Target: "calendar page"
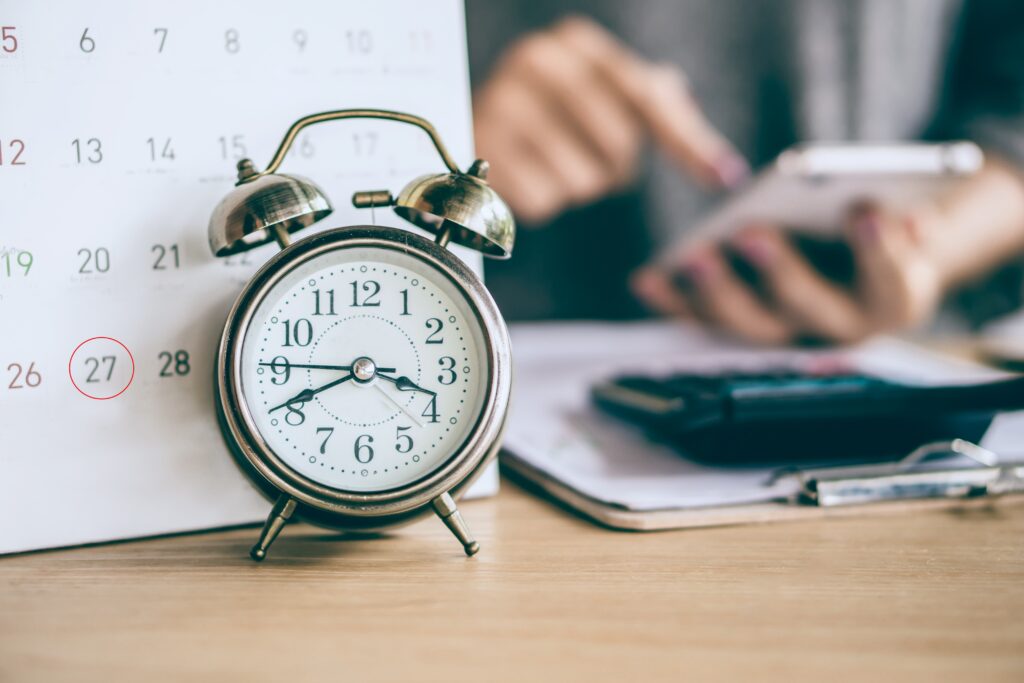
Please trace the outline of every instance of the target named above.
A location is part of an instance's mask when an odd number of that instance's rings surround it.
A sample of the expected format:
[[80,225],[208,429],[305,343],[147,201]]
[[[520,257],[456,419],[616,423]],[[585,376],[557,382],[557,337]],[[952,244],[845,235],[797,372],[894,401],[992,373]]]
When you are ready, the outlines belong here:
[[[466,167],[473,158],[463,5],[456,0],[237,2],[116,0],[25,2],[0,0],[0,484],[0,553],[257,522],[270,510],[231,459],[216,421],[212,385],[215,347],[229,307],[247,280],[278,248],[271,244],[232,258],[214,259],[206,241],[212,209],[233,186],[237,159],[250,156],[259,168],[267,163],[289,125],[300,116],[329,109],[372,107],[412,112],[433,121],[457,161]],[[281,171],[309,176],[327,191],[336,212],[315,229],[373,222],[405,226],[391,211],[353,210],[349,199],[355,190],[388,189],[395,193],[415,175],[445,170],[426,136],[415,128],[394,123],[353,121],[320,125],[302,133]],[[493,468],[474,490],[489,492],[498,484]],[[457,250],[479,272],[476,254]]]

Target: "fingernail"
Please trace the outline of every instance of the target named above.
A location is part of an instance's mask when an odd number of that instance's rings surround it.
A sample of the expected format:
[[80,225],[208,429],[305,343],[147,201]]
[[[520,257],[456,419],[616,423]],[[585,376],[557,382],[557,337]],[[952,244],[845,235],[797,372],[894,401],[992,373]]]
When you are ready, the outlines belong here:
[[859,240],[866,244],[874,244],[878,242],[880,238],[880,223],[874,215],[866,214],[857,218],[854,225],[854,230],[856,235]]
[[717,262],[713,258],[699,256],[689,258],[682,263],[680,267],[682,273],[689,279],[695,283],[702,286],[706,285],[713,281],[717,276],[719,272],[719,267]]
[[749,234],[741,236],[734,241],[734,245],[745,258],[753,264],[762,268],[770,268],[777,259],[777,247],[770,240],[760,235]]
[[630,286],[635,295],[643,299],[651,299],[655,294],[658,287],[658,275],[648,269],[644,269],[635,272],[630,279]]
[[735,188],[750,176],[750,167],[746,160],[741,156],[734,152],[727,152],[715,162],[713,168],[719,182],[726,188]]

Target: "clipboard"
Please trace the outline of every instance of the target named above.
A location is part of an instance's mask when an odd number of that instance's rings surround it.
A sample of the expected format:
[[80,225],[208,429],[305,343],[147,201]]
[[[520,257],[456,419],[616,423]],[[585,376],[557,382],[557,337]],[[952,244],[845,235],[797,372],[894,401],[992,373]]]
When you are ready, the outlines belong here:
[[[771,474],[774,480],[790,477],[799,484],[792,494],[767,502],[732,505],[693,507],[669,507],[639,510],[593,497],[547,473],[509,451],[503,451],[501,459],[502,470],[516,480],[603,526],[616,530],[651,531],[824,518],[891,514],[991,502],[1008,495],[1024,493],[1024,461],[1001,462],[995,453],[969,441],[955,439],[951,441],[925,444],[903,458],[890,463],[805,469],[783,468]],[[971,460],[972,466],[922,467],[927,456],[955,453]],[[1007,499],[1017,504],[1024,502],[1024,497]]]

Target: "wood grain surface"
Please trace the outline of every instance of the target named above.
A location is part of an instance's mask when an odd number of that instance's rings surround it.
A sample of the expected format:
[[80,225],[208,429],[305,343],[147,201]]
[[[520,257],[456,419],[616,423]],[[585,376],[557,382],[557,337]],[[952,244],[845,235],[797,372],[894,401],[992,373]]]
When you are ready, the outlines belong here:
[[438,520],[429,519],[383,537],[352,539],[298,524],[287,528],[263,565],[253,564],[245,554],[257,531],[244,529],[0,558],[0,681],[320,681],[460,681],[825,680],[1024,681],[1024,506],[1011,499],[946,511],[642,534],[606,531],[505,483],[499,498],[463,504],[463,512],[482,544],[481,554],[469,560]]

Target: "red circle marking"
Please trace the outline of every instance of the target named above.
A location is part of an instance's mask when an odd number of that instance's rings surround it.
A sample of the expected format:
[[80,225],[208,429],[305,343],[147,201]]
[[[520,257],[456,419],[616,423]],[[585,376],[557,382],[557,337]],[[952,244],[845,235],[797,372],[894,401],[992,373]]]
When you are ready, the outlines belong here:
[[[124,393],[131,384],[134,378],[135,370],[135,364],[133,355],[125,344],[114,338],[106,336],[96,336],[85,340],[75,347],[69,360],[68,367],[69,377],[75,389],[85,397],[95,400],[109,400],[117,397]],[[104,397],[91,395],[79,387],[75,381],[72,370],[73,359],[78,351],[89,342],[102,339],[111,341],[122,347],[128,355],[131,362],[131,375],[127,383],[120,391],[113,395]]]

